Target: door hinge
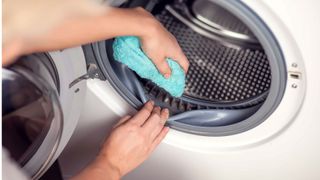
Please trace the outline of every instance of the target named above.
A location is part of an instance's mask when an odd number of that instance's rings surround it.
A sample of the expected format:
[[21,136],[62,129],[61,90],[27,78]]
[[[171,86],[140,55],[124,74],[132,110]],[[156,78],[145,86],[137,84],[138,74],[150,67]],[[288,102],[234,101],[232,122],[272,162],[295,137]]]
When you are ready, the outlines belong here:
[[74,80],[69,84],[69,88],[73,87],[74,85],[83,80],[98,78],[99,78],[98,69],[97,65],[95,64],[88,64],[88,68],[87,73],[79,77]]

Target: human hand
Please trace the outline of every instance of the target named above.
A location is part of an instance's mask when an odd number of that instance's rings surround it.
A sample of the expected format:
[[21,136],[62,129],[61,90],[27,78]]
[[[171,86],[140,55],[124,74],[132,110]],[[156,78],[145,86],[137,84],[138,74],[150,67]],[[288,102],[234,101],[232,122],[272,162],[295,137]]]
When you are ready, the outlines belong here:
[[139,112],[133,116],[126,116],[123,118],[115,125],[111,134],[105,142],[100,152],[95,161],[77,175],[71,179],[75,180],[98,179],[118,180],[123,176],[141,164],[152,152],[163,139],[169,131],[169,127],[164,127],[164,125],[169,116],[168,109],[162,109],[159,107],[155,107],[153,102],[149,100]]
[[163,139],[169,131],[169,127],[164,127],[164,125],[169,116],[169,113],[167,109],[162,109],[162,111],[160,107],[154,107],[153,102],[150,101],[144,105],[144,106],[136,115],[132,116],[126,116],[120,120],[118,124],[114,128],[111,134],[104,144],[102,149],[97,159],[102,167],[107,167],[104,169],[112,169],[117,172],[118,176],[121,177],[141,164],[151,153],[156,147]]
[[139,13],[143,14],[145,16],[150,16],[150,23],[146,23],[146,27],[141,27],[145,29],[144,34],[140,36],[141,43],[142,49],[146,54],[153,62],[159,71],[165,78],[169,78],[171,74],[171,69],[167,63],[166,58],[170,58],[178,62],[185,72],[187,73],[189,66],[189,62],[178,43],[175,37],[163,27],[161,23],[157,20],[148,12],[141,8],[134,9]]

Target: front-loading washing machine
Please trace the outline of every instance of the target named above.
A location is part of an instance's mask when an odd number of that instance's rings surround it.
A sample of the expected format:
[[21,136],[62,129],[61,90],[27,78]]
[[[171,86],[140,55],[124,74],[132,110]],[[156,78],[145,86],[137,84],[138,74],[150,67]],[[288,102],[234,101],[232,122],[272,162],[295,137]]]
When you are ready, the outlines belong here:
[[[113,60],[112,39],[81,46],[88,68],[88,80],[81,81],[81,78],[73,83],[86,82],[87,90],[84,105],[77,128],[59,160],[65,179],[73,176],[90,163],[99,151],[99,147],[110,132],[112,126],[118,119],[126,114],[134,113],[147,99],[153,99],[156,104],[169,109],[171,116],[167,124],[171,129],[168,135],[146,162],[124,177],[124,179],[185,179],[189,180],[204,179],[319,179],[320,155],[319,128],[320,126],[317,103],[320,99],[320,87],[317,76],[317,45],[320,40],[319,32],[320,27],[315,21],[320,18],[319,8],[320,4],[316,1],[298,1],[204,0],[172,1],[128,1],[120,6],[125,7],[141,5],[152,12],[156,17],[177,39],[190,62],[190,67],[186,79],[186,88],[182,97],[174,98],[148,80],[142,79],[123,65]],[[63,50],[57,54],[64,54]]]

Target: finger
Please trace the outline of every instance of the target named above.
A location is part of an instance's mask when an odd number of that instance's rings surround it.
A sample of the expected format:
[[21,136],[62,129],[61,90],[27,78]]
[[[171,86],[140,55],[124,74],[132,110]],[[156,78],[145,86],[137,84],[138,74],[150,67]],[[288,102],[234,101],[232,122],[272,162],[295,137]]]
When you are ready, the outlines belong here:
[[165,124],[169,117],[169,111],[166,107],[165,109],[162,109],[160,115],[160,121],[155,124],[154,123],[154,128],[152,129],[155,129],[151,132],[151,136],[150,136],[153,141],[159,134],[163,128]]
[[121,125],[128,121],[131,117],[130,115],[127,115],[125,116],[118,121],[114,126],[113,128],[116,128]]
[[187,73],[190,65],[190,63],[185,55],[184,54],[181,56],[181,60],[180,63],[185,72],[186,73]]
[[186,74],[188,70],[190,64],[187,58],[182,51],[181,52],[175,59],[180,65],[183,69]]
[[160,116],[161,121],[162,119],[161,124],[163,124],[164,125],[168,119],[169,117],[169,110],[167,108],[163,108],[165,109],[162,109]]
[[150,140],[153,141],[160,132],[163,127],[165,123],[168,118],[168,114],[169,114],[167,109],[164,109],[160,111],[160,108],[154,111],[155,112],[157,113],[157,115],[152,114],[149,119],[148,119],[143,127],[146,132],[146,133],[150,135]]
[[165,137],[169,131],[170,130],[169,127],[163,127],[161,131],[152,143],[151,145],[150,152],[152,152],[160,143]]
[[131,118],[130,122],[134,123],[140,126],[147,120],[150,115],[152,111],[154,106],[154,102],[150,100],[150,101],[147,102],[140,111],[139,111]]
[[152,112],[148,118],[147,122],[146,120],[145,123],[144,122],[143,127],[147,127],[147,128],[155,123],[154,121],[160,121],[160,117],[161,109],[159,106],[157,106],[153,108]]
[[158,71],[167,79],[171,76],[171,69],[167,61],[166,62],[166,58],[162,58],[164,59],[160,59],[154,62],[156,67],[157,67]]
[[[150,136],[151,136],[152,132],[156,131],[156,133],[159,133],[160,129],[155,128],[157,123],[158,125],[160,122],[160,116],[161,108],[159,107],[155,107],[152,112],[147,121],[145,121],[145,123],[142,127],[145,132]],[[154,137],[150,137],[150,140],[153,141]]]
[[155,106],[157,107],[154,107],[152,113],[155,113],[160,116],[161,108],[159,106]]

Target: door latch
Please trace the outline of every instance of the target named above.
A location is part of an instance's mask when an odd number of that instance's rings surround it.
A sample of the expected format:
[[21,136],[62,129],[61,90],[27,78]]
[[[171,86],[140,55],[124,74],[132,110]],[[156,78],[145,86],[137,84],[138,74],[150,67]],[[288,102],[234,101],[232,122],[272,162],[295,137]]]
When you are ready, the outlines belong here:
[[88,67],[87,73],[79,77],[74,80],[69,84],[69,88],[73,87],[74,85],[83,80],[98,78],[99,78],[98,69],[96,64],[89,64]]

